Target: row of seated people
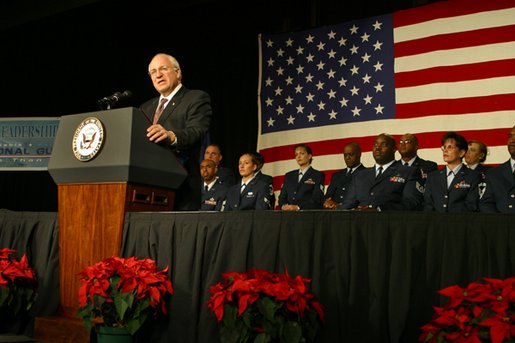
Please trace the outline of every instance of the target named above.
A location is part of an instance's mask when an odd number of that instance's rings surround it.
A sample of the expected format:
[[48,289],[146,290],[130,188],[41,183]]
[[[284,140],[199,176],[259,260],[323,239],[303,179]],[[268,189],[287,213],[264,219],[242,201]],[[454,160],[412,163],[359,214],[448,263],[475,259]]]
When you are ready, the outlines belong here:
[[[332,209],[378,211],[399,210],[418,210],[444,212],[492,212],[515,213],[515,126],[509,131],[507,144],[510,160],[495,167],[490,167],[483,165],[487,155],[487,146],[478,140],[468,141],[457,132],[448,132],[442,138],[442,156],[445,166],[439,170],[436,162],[424,160],[417,156],[418,144],[417,137],[411,133],[400,136],[398,150],[402,159],[395,160],[397,145],[394,137],[383,133],[376,137],[372,151],[375,165],[368,169],[360,163],[361,149],[358,143],[345,144],[343,155],[347,168],[333,174],[327,189],[324,193],[324,174],[311,166],[313,155],[309,146],[302,144],[295,146],[295,159],[300,168],[286,173],[277,203],[280,210]],[[272,177],[261,173],[264,158],[257,152],[243,154],[239,161],[240,182],[230,186],[221,178],[216,176],[219,165],[208,156],[209,146],[201,166],[201,173],[204,180],[201,210],[213,210],[224,211],[254,209],[274,209],[276,200],[272,189]],[[218,146],[214,146],[215,150],[220,151]]]

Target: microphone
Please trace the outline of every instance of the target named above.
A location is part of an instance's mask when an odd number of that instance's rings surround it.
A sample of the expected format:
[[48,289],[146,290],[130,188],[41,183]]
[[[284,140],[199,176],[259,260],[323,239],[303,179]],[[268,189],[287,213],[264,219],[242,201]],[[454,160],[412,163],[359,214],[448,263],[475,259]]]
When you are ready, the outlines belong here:
[[98,99],[98,103],[101,107],[102,108],[105,104],[108,110],[109,109],[113,106],[113,105],[122,100],[128,99],[132,96],[132,92],[129,90],[125,90],[123,93],[117,92],[109,96],[107,96],[99,100]]

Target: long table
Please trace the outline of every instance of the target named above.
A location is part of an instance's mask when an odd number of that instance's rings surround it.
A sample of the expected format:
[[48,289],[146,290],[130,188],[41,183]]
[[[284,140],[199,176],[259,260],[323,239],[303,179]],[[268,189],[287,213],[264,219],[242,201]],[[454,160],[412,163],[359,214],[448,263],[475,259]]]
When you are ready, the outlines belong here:
[[[155,322],[138,334],[139,341],[199,343],[218,342],[216,321],[206,306],[209,286],[221,281],[221,272],[242,271],[253,267],[299,275],[312,279],[310,287],[325,306],[326,320],[319,331],[318,342],[416,342],[421,326],[429,321],[433,312],[432,307],[443,302],[436,290],[455,284],[464,285],[485,277],[504,278],[515,274],[515,216],[496,214],[443,214],[416,212],[372,212],[306,211],[294,213],[277,211],[249,211],[221,213],[190,212],[152,213],[127,213],[121,252],[122,256],[148,257],[156,260],[160,268],[169,265],[174,292],[169,308],[169,316],[165,321]],[[0,244],[28,253],[40,279],[40,295],[35,308],[36,315],[54,314],[58,306],[58,276],[57,213],[43,213],[0,211]]]

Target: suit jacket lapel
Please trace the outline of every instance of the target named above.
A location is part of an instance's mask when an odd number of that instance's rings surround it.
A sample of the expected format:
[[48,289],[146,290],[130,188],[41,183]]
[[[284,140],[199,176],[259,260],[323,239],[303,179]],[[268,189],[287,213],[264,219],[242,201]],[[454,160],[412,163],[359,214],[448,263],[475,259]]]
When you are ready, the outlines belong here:
[[167,121],[168,117],[172,114],[175,109],[179,104],[184,96],[185,90],[184,86],[182,86],[179,90],[172,98],[169,103],[165,108],[158,121],[159,124],[162,124]]

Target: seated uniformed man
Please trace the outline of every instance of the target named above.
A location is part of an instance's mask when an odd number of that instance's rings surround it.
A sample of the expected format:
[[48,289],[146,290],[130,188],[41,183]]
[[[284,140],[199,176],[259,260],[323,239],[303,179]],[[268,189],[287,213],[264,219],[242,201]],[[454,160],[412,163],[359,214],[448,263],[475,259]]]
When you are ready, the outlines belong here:
[[448,132],[441,139],[443,159],[447,166],[441,170],[431,172],[428,176],[425,187],[424,200],[424,211],[449,212],[466,212],[478,210],[479,192],[478,194],[479,175],[478,173],[466,167],[462,162],[468,148],[468,143],[464,137],[454,132]]
[[206,147],[204,154],[204,159],[208,159],[213,160],[216,164],[218,169],[217,176],[220,181],[229,187],[236,184],[236,178],[232,170],[226,167],[223,167],[221,164],[223,157],[220,146],[217,144],[211,144]]
[[394,138],[387,134],[383,133],[376,137],[373,148],[373,155],[375,162],[375,166],[364,170],[358,171],[352,179],[348,193],[345,195],[343,204],[340,208],[344,209],[367,210],[417,210],[421,208],[423,187],[421,186],[420,169],[405,166],[395,159],[396,144]]
[[405,165],[418,168],[420,169],[422,180],[424,184],[427,176],[430,172],[438,169],[437,163],[433,161],[421,159],[418,155],[418,151],[419,147],[418,143],[418,139],[414,134],[406,133],[400,137],[398,150],[401,157],[400,162]]
[[515,125],[509,133],[507,146],[511,157],[508,161],[495,167],[490,168],[486,173],[486,189],[480,201],[480,212],[487,212],[515,213]]
[[200,165],[200,173],[203,180],[201,196],[201,204],[200,211],[220,211],[228,189],[228,186],[222,183],[216,176],[217,168],[216,163],[209,159],[204,159]]
[[343,155],[345,163],[347,167],[341,170],[336,172],[332,175],[331,180],[325,195],[326,199],[323,206],[326,209],[336,209],[342,204],[344,197],[354,173],[359,170],[366,169],[360,162],[361,154],[361,149],[359,144],[355,142],[351,142],[344,145]]

